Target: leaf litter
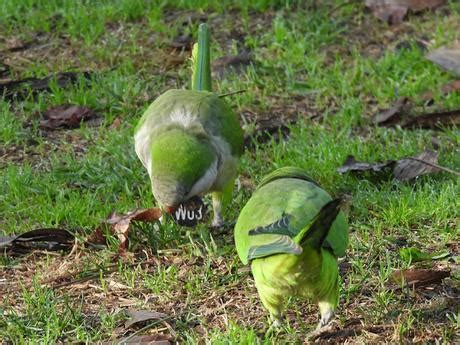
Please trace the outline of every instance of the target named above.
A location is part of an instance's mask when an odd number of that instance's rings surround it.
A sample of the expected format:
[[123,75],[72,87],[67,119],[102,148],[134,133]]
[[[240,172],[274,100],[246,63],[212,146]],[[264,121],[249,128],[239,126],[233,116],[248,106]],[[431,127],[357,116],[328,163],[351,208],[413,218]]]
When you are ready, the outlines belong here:
[[394,282],[400,285],[403,285],[411,287],[418,287],[427,285],[440,283],[444,279],[450,276],[451,271],[447,269],[407,269],[405,270],[398,270],[394,271],[391,277]]
[[457,76],[460,76],[460,42],[457,43],[450,47],[441,47],[428,53],[426,57],[429,60],[443,68],[445,70],[451,72]]
[[412,180],[419,176],[436,172],[443,170],[451,173],[460,176],[460,173],[438,165],[438,152],[427,150],[415,156],[407,157],[397,160],[389,160],[385,162],[368,163],[368,162],[357,161],[354,156],[350,155],[348,156],[342,166],[336,170],[341,174],[352,172],[359,173],[366,172],[386,174],[390,172],[394,178],[402,182]]
[[60,105],[49,109],[43,113],[43,120],[40,121],[40,128],[49,130],[53,130],[61,128],[70,128],[68,129],[76,128],[80,126],[81,122],[90,120],[96,117],[96,112],[89,107],[70,104]]
[[446,0],[366,0],[365,5],[372,11],[373,15],[383,21],[393,25],[402,23],[408,12],[411,11],[415,13],[436,8],[446,3]]
[[39,250],[54,251],[73,248],[75,236],[65,229],[53,228],[42,228],[25,232],[19,235],[12,235],[0,237],[0,249],[6,248],[8,252],[16,254],[25,254],[34,250]]
[[28,93],[36,94],[47,91],[51,91],[51,86],[54,81],[59,87],[63,88],[75,83],[81,78],[89,80],[94,73],[90,71],[84,71],[82,72],[60,72],[55,74],[51,74],[44,78],[39,78],[31,77],[18,80],[8,80],[0,82],[0,95],[11,101],[15,100],[17,101],[25,99],[30,94]]
[[119,240],[119,244],[118,248],[120,256],[126,253],[128,242],[128,235],[132,221],[149,222],[153,222],[159,220],[162,214],[160,208],[150,208],[148,209],[144,209],[132,211],[122,215],[120,215],[115,212],[111,213],[106,221],[105,221],[87,238],[87,242],[91,244],[101,244],[105,245],[107,242],[106,234],[115,235]]
[[[373,119],[374,123],[379,126],[388,127],[392,127],[399,126],[404,129],[442,129],[443,127],[460,126],[460,109],[448,111],[427,113],[419,115],[413,116],[409,114],[410,110],[412,106],[409,99],[406,97],[401,97],[388,109],[375,115]],[[422,97],[431,96],[432,99],[432,93],[428,94],[422,95]],[[453,84],[452,89],[454,90],[455,85]]]

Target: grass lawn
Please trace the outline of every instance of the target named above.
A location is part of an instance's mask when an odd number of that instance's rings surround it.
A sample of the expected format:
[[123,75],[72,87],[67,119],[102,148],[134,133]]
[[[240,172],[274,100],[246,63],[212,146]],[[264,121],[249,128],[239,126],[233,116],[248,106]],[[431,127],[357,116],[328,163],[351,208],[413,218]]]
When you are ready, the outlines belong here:
[[[118,257],[116,236],[109,239],[107,247],[85,248],[84,239],[114,210],[121,213],[154,206],[148,176],[134,152],[133,130],[146,107],[166,89],[190,87],[189,45],[186,36],[195,34],[200,21],[207,20],[212,31],[212,55],[214,59],[250,51],[253,64],[232,70],[223,64],[215,65],[214,89],[219,93],[248,90],[228,97],[249,136],[264,121],[284,123],[289,134],[279,141],[280,133],[262,142],[252,138],[241,160],[240,182],[226,218],[234,221],[261,177],[274,169],[288,164],[303,167],[333,196],[347,195],[346,211],[350,224],[350,245],[346,256],[340,263],[342,276],[341,299],[332,331],[322,339],[337,342],[454,342],[460,326],[459,300],[460,292],[458,219],[460,184],[457,176],[444,172],[421,176],[414,182],[399,182],[390,178],[378,179],[336,172],[348,155],[371,162],[403,158],[430,149],[439,151],[439,164],[460,171],[459,130],[452,127],[437,131],[376,127],[371,118],[401,97],[410,97],[414,113],[460,109],[460,91],[442,94],[442,86],[456,78],[424,58],[427,51],[460,39],[460,2],[451,0],[437,10],[409,15],[401,25],[390,26],[376,19],[361,2],[319,1],[315,9],[309,1],[119,0],[1,0],[0,5],[0,79],[43,78],[54,72],[91,71],[90,78],[81,77],[65,88],[52,80],[49,92],[28,92],[19,99],[0,98],[0,236],[53,226],[71,230],[79,240],[71,252],[33,252],[22,256],[0,255],[0,341],[41,343],[113,341],[135,335],[154,335],[158,339],[183,343],[242,344],[303,342],[319,321],[318,307],[300,299],[287,302],[287,322],[280,332],[267,334],[268,316],[260,303],[249,268],[244,266],[236,255],[231,226],[221,232],[210,231],[208,223],[190,229],[172,224],[136,224],[130,233],[129,254],[123,258]],[[75,129],[45,130],[39,127],[41,114],[49,108],[66,103],[89,106],[99,116]],[[449,278],[423,288],[400,288],[390,279],[393,271],[410,267],[452,270]],[[413,264],[400,257],[399,250],[408,246],[434,253],[449,251],[449,257]],[[125,328],[128,310],[147,310],[165,313],[168,318]],[[93,277],[61,288],[46,283],[78,272],[74,278]],[[422,96],[425,91],[433,91],[433,101],[427,102]]]

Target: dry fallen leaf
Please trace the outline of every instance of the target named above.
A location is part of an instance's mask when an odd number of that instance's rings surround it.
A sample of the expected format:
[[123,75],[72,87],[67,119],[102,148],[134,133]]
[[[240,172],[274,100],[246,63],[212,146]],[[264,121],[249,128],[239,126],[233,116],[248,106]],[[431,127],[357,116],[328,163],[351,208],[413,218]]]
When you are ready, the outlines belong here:
[[409,105],[409,99],[406,97],[402,97],[397,100],[390,108],[378,114],[374,118],[374,122],[380,126],[390,126],[401,122],[407,112]]
[[47,228],[42,229],[37,229],[29,231],[19,235],[11,235],[4,237],[0,237],[0,248],[5,247],[14,253],[19,253],[23,254],[37,249],[42,250],[55,251],[53,250],[70,249],[74,243],[74,236],[68,231],[63,229]]
[[142,323],[148,321],[156,320],[160,320],[164,319],[168,317],[166,314],[154,311],[144,310],[128,310],[127,314],[131,318],[125,322],[125,328],[128,328],[139,323]]
[[213,61],[212,65],[212,69],[214,73],[217,78],[223,78],[227,73],[232,72],[238,74],[242,73],[247,66],[251,64],[252,60],[251,53],[245,50],[237,55],[229,56],[224,56]]
[[124,215],[119,215],[114,212],[109,215],[108,219],[104,222],[88,237],[87,242],[93,244],[106,244],[105,231],[104,231],[107,227],[110,234],[116,235],[120,242],[119,247],[119,253],[123,255],[126,251],[129,229],[132,221],[150,222],[157,221],[161,216],[161,210],[158,208],[151,208],[147,209],[144,209],[132,211]]
[[386,110],[376,115],[372,121],[379,126],[390,127],[399,126],[406,129],[441,129],[444,127],[456,126],[460,125],[460,109],[442,112],[429,113],[418,115],[409,115],[410,105],[409,98],[404,97],[397,100],[393,106]]
[[414,12],[419,12],[428,9],[433,9],[445,3],[445,0],[366,0],[365,3],[366,6],[371,9],[372,13],[378,18],[385,22],[387,22],[390,24],[398,24],[402,22],[409,9]]
[[434,151],[427,150],[415,156],[403,158],[399,160],[391,160],[381,163],[380,162],[374,163],[363,162],[357,161],[352,155],[348,156],[342,166],[336,170],[341,174],[348,172],[360,172],[369,171],[375,173],[384,173],[392,171],[393,177],[401,181],[409,181],[421,175],[436,172],[442,168],[437,165],[438,153]]
[[427,59],[437,64],[446,70],[452,72],[458,76],[460,76],[460,43],[458,43],[450,48],[442,47],[437,49],[427,54]]
[[[460,91],[460,80],[456,80],[449,82],[441,87],[441,93],[443,96],[454,92]],[[427,101],[432,101],[434,96],[432,91],[427,91],[420,97],[424,100]]]
[[392,280],[400,285],[404,284],[405,285],[414,287],[428,285],[432,284],[439,283],[445,278],[450,276],[450,270],[444,270],[422,269],[409,269],[405,270],[396,270],[392,275]]
[[393,170],[393,176],[400,181],[408,181],[413,179],[424,174],[427,174],[440,171],[439,169],[433,166],[425,163],[437,164],[438,160],[438,152],[428,150],[423,152],[416,156],[398,160]]
[[64,105],[53,107],[47,110],[43,115],[44,120],[40,121],[40,127],[44,129],[71,128],[75,128],[79,126],[81,122],[92,118],[96,116],[95,112],[91,109],[85,106],[81,106],[68,104],[69,105]]
[[354,156],[349,155],[344,162],[341,167],[336,170],[341,174],[349,172],[367,171],[380,172],[389,167],[394,165],[395,161],[390,161],[383,163],[375,163],[361,162],[356,160]]
[[32,77],[19,80],[11,80],[4,82],[0,82],[0,95],[2,95],[8,100],[19,100],[23,99],[29,95],[30,91],[34,94],[41,92],[50,90],[50,84],[53,80],[59,87],[65,87],[78,81],[80,77],[86,79],[90,79],[94,72],[85,71],[83,72],[60,72],[41,79]]

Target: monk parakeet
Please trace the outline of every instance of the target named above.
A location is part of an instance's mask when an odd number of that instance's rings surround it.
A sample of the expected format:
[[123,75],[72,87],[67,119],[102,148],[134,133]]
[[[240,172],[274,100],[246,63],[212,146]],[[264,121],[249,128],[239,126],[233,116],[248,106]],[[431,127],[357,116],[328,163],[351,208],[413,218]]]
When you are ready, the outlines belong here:
[[211,90],[209,32],[206,24],[201,24],[198,31],[198,42],[194,47],[192,53],[192,90],[172,89],[159,96],[148,108],[139,122],[135,134],[135,150],[150,177],[153,194],[162,209],[172,214],[180,204],[196,196],[200,196],[212,192],[214,215],[212,226],[219,226],[223,224],[222,210],[231,198],[234,182],[237,175],[238,160],[243,150],[243,133],[236,115],[225,101]]
[[339,299],[339,279],[337,257],[344,256],[348,241],[348,225],[345,216],[339,209],[340,199],[333,199],[301,169],[293,167],[284,167],[273,172],[265,177],[242,210],[236,223],[234,235],[238,255],[244,264],[251,263],[252,272],[261,301],[269,312],[275,326],[281,325],[281,316],[284,299],[290,296],[298,296],[311,299],[319,305],[321,319],[318,328],[324,326],[332,319]]

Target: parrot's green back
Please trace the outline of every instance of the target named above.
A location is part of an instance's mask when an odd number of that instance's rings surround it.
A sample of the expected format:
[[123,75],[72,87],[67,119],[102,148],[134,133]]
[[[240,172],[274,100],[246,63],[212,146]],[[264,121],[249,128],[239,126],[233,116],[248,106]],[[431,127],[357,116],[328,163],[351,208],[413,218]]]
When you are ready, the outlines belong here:
[[[250,260],[260,257],[265,257],[276,254],[287,253],[299,255],[301,251],[301,238],[297,235],[313,221],[320,211],[331,199],[328,193],[320,187],[301,169],[289,167],[279,169],[265,177],[241,212],[235,228],[235,240],[238,254],[243,263],[247,264]],[[322,245],[324,249],[328,249],[337,257],[344,256],[348,241],[348,225],[343,213],[339,212],[332,224]],[[255,234],[258,228],[264,228],[277,222],[289,222],[288,226],[280,224],[279,228],[289,229],[284,234],[276,233],[263,233]]]

